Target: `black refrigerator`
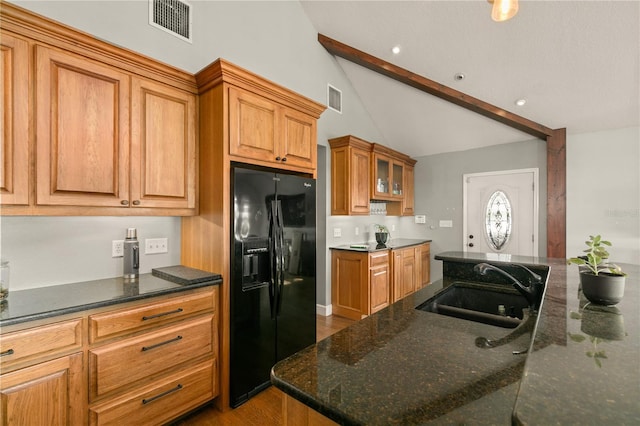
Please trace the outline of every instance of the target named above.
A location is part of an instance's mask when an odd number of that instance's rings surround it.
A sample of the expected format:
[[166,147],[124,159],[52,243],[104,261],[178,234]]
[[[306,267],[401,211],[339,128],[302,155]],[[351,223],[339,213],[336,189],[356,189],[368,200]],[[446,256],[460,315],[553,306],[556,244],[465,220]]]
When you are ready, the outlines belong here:
[[232,170],[233,232],[231,238],[231,249],[230,370],[230,405],[235,408],[270,385],[270,371],[275,363],[314,343],[316,332],[316,232],[315,228],[316,182],[311,178],[260,169],[252,169],[234,166]]

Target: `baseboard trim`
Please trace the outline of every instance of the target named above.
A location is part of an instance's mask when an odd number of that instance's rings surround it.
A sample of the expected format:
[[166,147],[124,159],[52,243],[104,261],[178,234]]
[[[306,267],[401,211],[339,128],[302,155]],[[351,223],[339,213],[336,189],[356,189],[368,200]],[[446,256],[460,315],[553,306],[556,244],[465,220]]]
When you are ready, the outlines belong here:
[[331,304],[327,305],[323,305],[317,304],[316,307],[316,313],[319,315],[324,316],[328,316],[332,315],[332,306]]

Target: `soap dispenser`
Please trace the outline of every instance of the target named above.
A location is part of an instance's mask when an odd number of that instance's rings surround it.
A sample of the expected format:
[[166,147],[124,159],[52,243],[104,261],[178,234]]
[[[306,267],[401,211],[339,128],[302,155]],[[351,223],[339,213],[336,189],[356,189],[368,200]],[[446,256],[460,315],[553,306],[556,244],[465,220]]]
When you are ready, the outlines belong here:
[[134,280],[138,278],[139,272],[139,244],[137,238],[137,232],[136,228],[128,228],[125,241],[124,240],[123,255],[123,275],[125,280]]

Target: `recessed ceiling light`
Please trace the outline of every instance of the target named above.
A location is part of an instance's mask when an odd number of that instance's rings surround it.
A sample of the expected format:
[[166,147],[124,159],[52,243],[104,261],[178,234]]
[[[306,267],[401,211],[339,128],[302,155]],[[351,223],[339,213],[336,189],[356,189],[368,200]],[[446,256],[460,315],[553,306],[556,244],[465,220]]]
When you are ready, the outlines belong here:
[[515,101],[515,104],[518,106],[524,106],[526,103],[527,102],[526,99],[522,98],[523,99],[519,99]]
[[400,52],[400,46],[395,46],[391,49],[393,54],[399,54]]

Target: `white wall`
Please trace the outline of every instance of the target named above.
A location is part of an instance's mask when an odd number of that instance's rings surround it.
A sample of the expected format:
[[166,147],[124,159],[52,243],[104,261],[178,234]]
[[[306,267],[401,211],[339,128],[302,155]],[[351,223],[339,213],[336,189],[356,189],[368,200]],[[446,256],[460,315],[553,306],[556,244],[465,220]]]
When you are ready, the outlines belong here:
[[600,234],[604,238],[612,242],[613,246],[609,249],[611,261],[640,264],[640,128],[636,127],[584,134],[567,136],[567,257],[580,255],[586,247],[584,243],[590,235]]
[[[102,39],[194,73],[221,57],[325,105],[328,82],[343,92],[343,114],[327,110],[318,121],[318,143],[324,146],[330,138],[351,134],[383,142],[376,128],[335,59],[317,41],[317,34],[297,1],[191,1],[194,14],[194,42],[190,44],[148,25],[148,0],[114,1],[14,1],[17,5],[91,34]],[[1,255],[11,261],[11,288],[21,289],[117,276],[122,273],[122,261],[110,258],[111,239],[122,239],[126,227],[137,227],[141,236],[165,236],[169,238],[170,254],[142,257],[143,273],[152,267],[176,264],[180,258],[180,218],[48,217],[4,217],[1,226]],[[318,303],[325,303],[326,287],[319,279]],[[318,219],[324,224],[326,213],[325,209],[318,211]],[[327,266],[319,264],[319,277],[323,279]],[[326,173],[326,167],[319,170],[319,174]],[[319,256],[321,262],[327,257]]]

